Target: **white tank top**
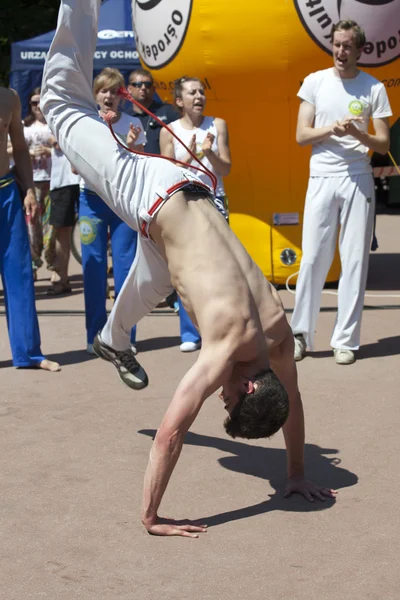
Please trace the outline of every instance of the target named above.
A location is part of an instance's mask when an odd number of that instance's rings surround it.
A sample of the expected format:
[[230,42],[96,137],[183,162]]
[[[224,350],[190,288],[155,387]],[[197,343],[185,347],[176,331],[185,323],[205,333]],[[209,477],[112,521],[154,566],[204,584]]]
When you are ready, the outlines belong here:
[[[189,147],[192,136],[196,134],[196,149],[195,154],[202,164],[213,173],[215,173],[214,169],[209,161],[202,152],[202,144],[208,132],[215,136],[212,148],[213,152],[218,155],[218,134],[213,117],[205,117],[200,127],[190,130],[183,128],[179,119],[169,124],[169,126],[180,139]],[[187,150],[173,137],[175,158],[181,160],[187,156]],[[201,181],[210,186],[212,183],[209,176],[204,173],[195,170],[188,167]],[[219,175],[215,174],[217,178],[217,186],[215,196],[220,197],[225,195],[224,187],[222,179]],[[196,161],[193,159],[191,165],[200,167]]]

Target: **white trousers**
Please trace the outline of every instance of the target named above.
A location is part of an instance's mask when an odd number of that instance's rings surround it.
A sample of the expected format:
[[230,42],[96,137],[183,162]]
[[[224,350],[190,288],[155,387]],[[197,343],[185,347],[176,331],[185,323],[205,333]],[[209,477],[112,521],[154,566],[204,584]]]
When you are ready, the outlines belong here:
[[375,199],[374,184],[372,173],[340,177],[310,177],[306,198],[303,227],[302,244],[303,254],[296,289],[296,301],[291,323],[293,334],[303,334],[310,350],[314,350],[314,336],[321,300],[321,293],[334,257],[339,226],[339,250],[341,262],[341,272],[338,290],[338,308],[336,321],[331,341],[331,347],[358,350],[360,343],[360,332],[363,304],[368,270],[369,254],[373,226]]
[[[63,152],[78,172],[90,186],[122,220],[137,231],[146,233],[155,213],[154,206],[160,207],[169,197],[168,190],[180,188],[198,181],[197,177],[163,159],[142,157],[127,152],[120,147],[112,136],[107,126],[99,117],[92,90],[93,59],[97,38],[97,28],[100,0],[62,0],[59,13],[56,33],[47,57],[42,81],[41,107],[44,115]],[[129,348],[131,328],[172,291],[168,269],[166,264],[155,244],[147,237],[139,235],[136,258],[112,311],[111,317],[102,334],[105,342],[117,350]]]

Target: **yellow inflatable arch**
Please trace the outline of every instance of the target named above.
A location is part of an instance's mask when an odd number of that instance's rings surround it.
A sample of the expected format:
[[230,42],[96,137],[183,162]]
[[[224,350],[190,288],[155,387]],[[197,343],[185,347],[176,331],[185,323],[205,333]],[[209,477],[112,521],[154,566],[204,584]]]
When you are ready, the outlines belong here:
[[[351,18],[364,27],[368,41],[360,62],[361,67],[386,84],[394,115],[398,114],[400,106],[400,0],[290,0],[245,2],[240,0],[132,0],[132,11],[137,46],[143,65],[153,73],[160,98],[171,102],[170,88],[173,80],[184,75],[199,77],[205,84],[207,96],[207,114],[224,118],[228,123],[233,164],[231,173],[225,181],[231,214],[231,225],[265,275],[273,282],[283,284],[289,275],[298,271],[301,257],[301,229],[304,201],[308,177],[309,150],[300,148],[294,139],[299,102],[296,96],[303,78],[311,72],[331,66],[329,34],[332,24],[343,18]],[[327,280],[338,279],[340,266],[337,256]]]

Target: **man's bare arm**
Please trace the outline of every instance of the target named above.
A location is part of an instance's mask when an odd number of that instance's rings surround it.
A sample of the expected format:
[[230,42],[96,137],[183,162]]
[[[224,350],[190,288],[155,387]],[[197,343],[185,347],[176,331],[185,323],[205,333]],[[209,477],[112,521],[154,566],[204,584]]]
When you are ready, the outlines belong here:
[[375,133],[373,134],[360,130],[353,122],[348,125],[348,134],[350,134],[367,147],[374,152],[385,154],[389,151],[390,145],[390,135],[389,118],[377,118],[372,120]]
[[304,100],[302,100],[299,108],[296,135],[296,141],[301,146],[318,143],[332,136],[334,132],[333,129],[333,125],[317,128],[314,127],[315,111],[314,105]]
[[290,407],[289,416],[282,429],[284,436],[287,454],[287,463],[288,481],[285,492],[285,497],[294,492],[300,493],[311,502],[316,498],[323,500],[327,497],[335,497],[335,490],[323,487],[306,480],[304,472],[304,454],[305,432],[303,407],[297,379],[297,371],[294,359],[294,345],[293,336],[290,332],[282,345],[270,355],[271,367],[284,386],[288,394]]
[[296,364],[293,357],[294,353],[293,336],[289,335],[282,345],[270,354],[271,367],[284,386],[288,394],[290,407],[289,416],[282,429],[284,435],[287,453],[287,470],[288,478],[299,476],[304,476],[304,448],[305,438],[304,415],[301,397],[298,385]]
[[33,179],[32,164],[31,159],[24,135],[21,114],[21,104],[17,93],[12,89],[14,96],[13,108],[9,131],[9,135],[13,150],[13,155],[17,174],[26,193],[24,204],[27,214],[31,214],[32,218],[35,218],[37,206],[34,189]]
[[200,353],[198,360],[181,381],[163,419],[152,446],[144,482],[142,514],[142,521],[149,533],[156,535],[175,535],[197,537],[197,532],[205,531],[204,526],[191,524],[180,525],[175,522],[162,519],[158,516],[158,509],[172,473],[180,455],[185,435],[196,417],[204,401],[221,386],[222,379],[227,369],[227,362],[222,358],[218,360],[218,352],[209,350]]

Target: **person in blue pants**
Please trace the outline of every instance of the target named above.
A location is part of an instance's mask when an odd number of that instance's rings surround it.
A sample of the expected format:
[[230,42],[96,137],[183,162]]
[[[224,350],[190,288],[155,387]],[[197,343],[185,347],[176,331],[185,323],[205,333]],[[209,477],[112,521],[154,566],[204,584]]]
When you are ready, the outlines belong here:
[[[35,303],[34,285],[28,236],[20,195],[15,179],[9,170],[9,157],[7,153],[7,144],[0,144],[0,271],[4,292],[4,300],[13,364],[16,368],[31,367],[51,371],[59,371],[61,366],[57,363],[46,359],[40,348],[41,342]],[[12,146],[16,173],[25,192],[24,206],[28,219],[38,217],[36,200],[34,194],[31,160],[22,130],[20,101],[15,91],[0,87],[0,125],[3,130],[1,134],[7,142],[7,134],[9,134]]]
[[[108,230],[110,230],[115,290],[115,297],[117,296],[130,269],[136,254],[137,240],[137,233],[121,220],[102,200],[98,195],[87,189],[81,189],[80,196],[79,217],[80,225],[86,318],[87,342],[87,352],[92,353],[92,346],[95,336],[104,326],[107,320],[106,306],[107,286],[107,260]],[[136,335],[136,326],[131,331],[131,345],[134,346]]]

